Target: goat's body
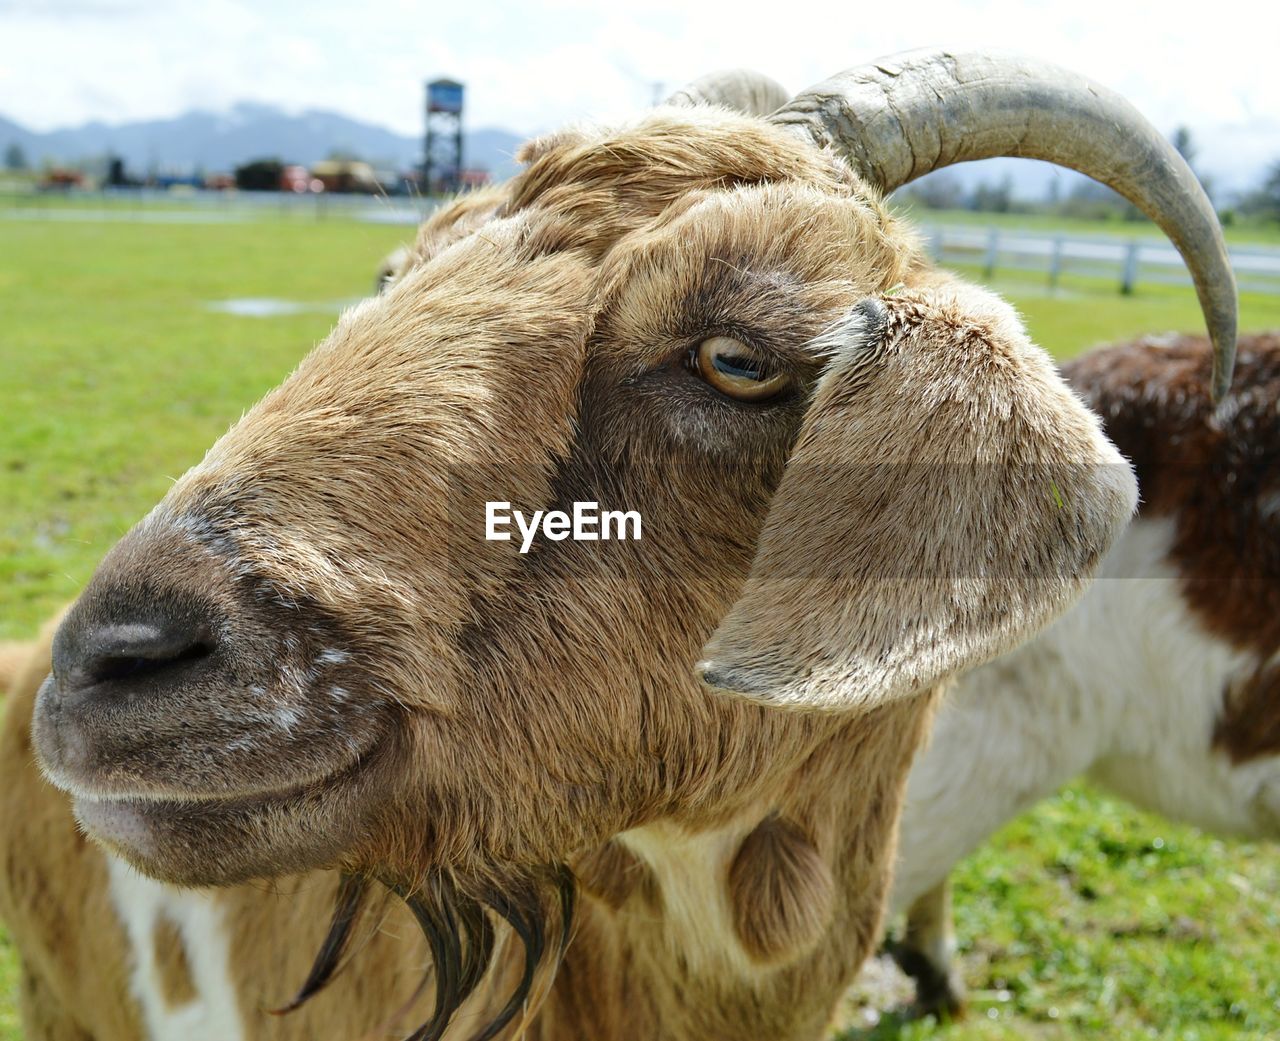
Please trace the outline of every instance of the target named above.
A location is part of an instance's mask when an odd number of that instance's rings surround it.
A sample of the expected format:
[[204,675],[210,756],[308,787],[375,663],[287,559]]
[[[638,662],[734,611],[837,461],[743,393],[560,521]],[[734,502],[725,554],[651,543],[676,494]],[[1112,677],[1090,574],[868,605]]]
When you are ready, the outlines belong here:
[[[939,713],[930,743],[911,771],[892,898],[893,912],[903,911],[948,876],[951,867],[1012,818],[1084,773],[1143,807],[1223,833],[1259,834],[1256,767],[1235,767],[1211,746],[1221,709],[1224,678],[1252,666],[1252,655],[1206,633],[1188,609],[1167,560],[1171,534],[1167,520],[1138,520],[1127,531],[1084,601],[1034,642],[962,679]],[[1274,764],[1261,771],[1280,779]]]
[[[1231,710],[1236,689],[1264,682],[1280,648],[1272,641],[1267,600],[1280,595],[1274,558],[1277,514],[1274,508],[1275,409],[1280,390],[1280,336],[1262,335],[1241,339],[1241,386],[1216,421],[1191,380],[1208,366],[1208,344],[1188,338],[1153,340],[1088,356],[1068,368],[1079,388],[1109,421],[1109,435],[1137,461],[1146,507],[1109,552],[1096,582],[1077,605],[1031,643],[961,678],[939,714],[930,743],[911,771],[891,903],[893,912],[910,911],[907,944],[899,958],[919,979],[925,1004],[957,1005],[961,989],[951,966],[950,915],[943,910],[950,869],[1005,823],[1082,773],[1141,807],[1215,832],[1258,838],[1280,838],[1280,745],[1266,723],[1280,707],[1265,687],[1254,690],[1249,714]],[[1124,400],[1136,387],[1125,376],[1132,366],[1163,368],[1162,378],[1147,383],[1153,399],[1142,406]],[[1228,488],[1236,489],[1238,517],[1205,542],[1203,517],[1221,513]],[[1206,573],[1199,560],[1222,549],[1235,560]],[[1258,610],[1231,610],[1257,600]]]
[[[80,835],[63,796],[40,776],[31,755],[28,728],[34,694],[47,666],[47,641],[19,678],[0,737],[0,845],[5,851],[0,906],[23,960],[23,1018],[30,1041],[342,1041],[383,1023],[390,1038],[430,1012],[431,988],[413,998],[430,960],[409,914],[397,903],[388,904],[382,925],[330,987],[294,1014],[268,1015],[302,979],[332,904],[336,875],[322,872],[229,889],[186,890],[150,880]],[[734,928],[734,908],[724,880],[744,837],[767,810],[749,807],[739,820],[698,831],[657,823],[622,835],[612,856],[580,866],[586,888],[571,943],[553,989],[525,1035],[539,1041],[595,1041],[602,1037],[660,1037],[674,1041],[734,1041],[759,1035],[783,1041],[821,1036],[851,976],[872,946],[906,768],[900,748],[917,743],[930,716],[928,696],[884,709],[876,728],[839,727],[802,772],[769,800],[770,811],[799,809],[834,839],[838,820],[859,820],[863,826],[842,832],[823,857],[835,877],[835,902],[801,955],[765,965],[747,953]],[[501,1005],[520,967],[519,945],[506,944],[488,985],[445,1036],[451,1041],[470,1037],[472,1019]],[[888,756],[875,773],[885,781],[870,789],[853,782],[870,760]]]
[[7,693],[14,684],[23,665],[30,652],[30,648],[24,643],[13,641],[0,641],[0,693]]
[[[763,963],[746,952],[734,926],[733,892],[723,882],[757,814],[705,832],[687,833],[663,823],[636,830],[620,839],[636,859],[622,870],[631,875],[629,891],[618,908],[590,897],[555,985],[529,1036],[540,1041],[592,1041],[604,1037],[664,1038],[673,1041],[740,1041],[758,1036],[787,1041],[822,1037],[849,982],[875,942],[880,914],[875,895],[889,863],[875,852],[892,845],[903,776],[867,790],[839,782],[851,779],[849,748],[857,744],[866,757],[897,756],[902,742],[915,742],[927,724],[928,706],[922,703],[894,707],[882,719],[872,742],[840,734],[813,757],[806,774],[785,796],[818,820],[855,816],[865,825],[842,834],[826,860],[835,877],[833,907],[801,952],[783,952],[776,965]],[[787,814],[787,800],[777,807]]]

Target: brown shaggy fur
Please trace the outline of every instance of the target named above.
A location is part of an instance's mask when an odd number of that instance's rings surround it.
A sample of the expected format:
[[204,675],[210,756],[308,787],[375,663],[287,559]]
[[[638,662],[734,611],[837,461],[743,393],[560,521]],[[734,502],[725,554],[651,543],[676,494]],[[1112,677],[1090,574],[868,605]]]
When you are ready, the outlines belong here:
[[1280,752],[1280,674],[1273,659],[1280,650],[1280,411],[1280,332],[1245,335],[1239,342],[1234,389],[1215,409],[1202,382],[1211,369],[1211,350],[1204,336],[1153,337],[1086,355],[1064,367],[1069,381],[1103,417],[1109,434],[1134,463],[1141,487],[1143,516],[1173,516],[1177,529],[1171,555],[1181,574],[1185,599],[1209,632],[1262,657],[1262,666],[1224,691],[1224,704],[1214,740],[1236,763]]
[[151,940],[153,951],[159,970],[159,986],[165,1004],[172,1009],[180,1008],[195,1000],[198,994],[192,974],[190,959],[184,938],[177,923],[169,917],[161,915],[154,924]]
[[1234,684],[1230,684],[1224,692],[1223,711],[1214,732],[1214,744],[1238,764],[1280,753],[1280,666],[1273,661]]
[[[827,155],[764,122],[716,111],[660,111],[623,130],[567,133],[534,145],[509,191],[470,199],[440,218],[390,291],[346,314],[331,337],[227,435],[108,556],[61,628],[34,720],[41,762],[94,837],[153,876],[186,884],[227,884],[330,867],[377,875],[439,912],[426,929],[446,955],[456,914],[487,902],[498,931],[490,972],[459,1008],[445,1037],[462,1040],[499,1015],[531,950],[550,940],[515,1030],[539,1041],[816,1039],[879,932],[903,782],[945,676],[1021,640],[1074,598],[1133,506],[1129,472],[1005,306],[987,293],[935,277],[876,197]],[[642,542],[538,542],[530,553],[482,537],[486,499],[529,511],[585,500],[644,512]],[[166,672],[106,669],[87,693],[72,682],[104,625],[181,625],[210,634],[203,653]],[[792,390],[763,405],[724,398],[686,367],[689,350],[712,335],[746,342],[792,379]],[[555,982],[555,931],[531,896],[559,863],[597,875],[643,864],[639,884],[596,879],[581,904]],[[6,914],[27,901],[28,885],[7,881]],[[698,658],[722,688],[714,692],[693,673]]]
[[10,691],[16,682],[21,669],[30,656],[33,649],[31,644],[13,641],[0,642],[0,693],[6,693]]

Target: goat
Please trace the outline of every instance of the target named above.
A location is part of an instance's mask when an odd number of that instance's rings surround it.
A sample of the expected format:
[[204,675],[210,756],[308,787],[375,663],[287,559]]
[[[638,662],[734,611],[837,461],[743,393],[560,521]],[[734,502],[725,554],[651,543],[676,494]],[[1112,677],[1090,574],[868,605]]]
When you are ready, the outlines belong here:
[[1186,336],[1149,338],[1089,353],[1063,367],[1068,383],[1102,416],[1107,434],[1136,467],[1143,504],[1139,516],[1111,549],[1085,597],[1034,640],[961,678],[938,715],[930,742],[910,773],[891,909],[909,912],[906,934],[891,950],[916,981],[921,1006],[954,1012],[963,1007],[964,989],[955,966],[948,877],[951,867],[1006,822],[1080,773],[1146,809],[1217,832],[1255,838],[1280,838],[1280,346],[1280,334],[1242,336],[1237,369],[1243,385],[1215,408],[1201,384],[1212,366],[1206,341]]
[[[1071,163],[1119,189],[1159,220],[1189,260],[1215,344],[1215,390],[1231,379],[1235,292],[1214,214],[1183,161],[1137,113],[1097,84],[1009,59],[925,53],[829,80],[765,119],[710,107],[664,108],[622,129],[564,131],[527,147],[513,183],[427,222],[432,235],[388,292],[344,315],[333,335],[225,436],[108,555],[58,629],[32,721],[35,753],[92,838],[159,881],[223,886],[332,867],[342,872],[333,921],[298,1002],[330,980],[375,881],[405,897],[434,961],[431,1017],[414,1038],[777,1038],[818,1038],[879,930],[907,767],[948,677],[1015,646],[1075,601],[1134,507],[1132,472],[1000,299],[934,270],[880,194],[943,164],[1009,151]],[[485,503],[496,499],[526,510],[591,500],[644,511],[643,541],[540,543],[529,553],[480,537]]]
[[[1164,491],[1119,538],[1082,601],[1030,643],[958,680],[938,714],[932,738],[909,775],[890,910],[910,910],[908,933],[892,950],[917,979],[922,1007],[955,1013],[963,1006],[963,989],[953,963],[946,869],[1009,817],[1074,774],[1085,772],[1139,804],[1223,833],[1273,837],[1280,833],[1280,708],[1266,665],[1276,659],[1263,626],[1277,615],[1273,603],[1239,598],[1276,595],[1274,490],[1257,479],[1278,472],[1274,401],[1280,400],[1280,335],[1242,336],[1236,370],[1248,391],[1232,393],[1216,419],[1204,393],[1211,351],[1204,339],[1155,337],[1093,353],[1066,366],[1068,381],[1102,416],[1115,443],[1139,462],[1143,486]],[[136,1041],[140,1037],[277,1039],[351,1036],[395,1007],[405,1017],[428,1012],[414,995],[417,973],[429,958],[401,908],[386,907],[384,925],[358,953],[357,967],[289,1018],[251,1014],[280,1000],[280,978],[303,973],[298,957],[321,939],[316,930],[340,882],[334,874],[285,879],[270,892],[250,885],[192,894],[130,874],[121,862],[90,846],[43,883],[52,903],[81,908],[75,936],[50,935],[42,908],[4,906],[6,919],[23,923],[25,1031],[33,1040],[49,1036],[39,1025],[65,1006],[97,1041]],[[49,671],[50,625],[14,690],[8,724],[0,738],[0,763],[24,771],[1,786],[19,801],[4,810],[10,820],[29,810],[34,789],[53,812],[43,820],[42,843],[74,846],[74,823],[60,795],[36,777],[25,726],[40,683]],[[1231,509],[1240,520],[1227,526],[1249,570],[1227,575],[1233,610],[1209,612],[1179,591],[1188,575],[1172,548],[1179,527],[1196,546],[1223,539],[1203,532],[1188,509]],[[106,885],[121,922],[83,903],[101,890],[104,858]],[[1232,633],[1223,639],[1210,615],[1225,617]],[[1218,479],[1205,487],[1199,480],[1206,462]],[[1162,446],[1181,446],[1178,460],[1161,453]],[[74,971],[83,962],[99,967],[92,975]],[[48,940],[33,951],[41,925]],[[239,1035],[225,1028],[232,1010]],[[226,955],[211,963],[206,947]]]

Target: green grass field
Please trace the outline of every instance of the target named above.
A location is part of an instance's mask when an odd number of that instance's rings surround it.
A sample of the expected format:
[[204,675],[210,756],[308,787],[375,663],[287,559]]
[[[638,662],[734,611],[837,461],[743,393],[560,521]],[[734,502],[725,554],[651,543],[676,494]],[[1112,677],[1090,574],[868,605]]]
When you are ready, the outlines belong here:
[[[1146,219],[1130,220],[1119,219],[1095,220],[1062,217],[1049,214],[990,213],[967,210],[931,210],[907,204],[902,211],[921,224],[956,225],[971,225],[1004,229],[1011,231],[1048,231],[1085,236],[1115,236],[1127,238],[1162,238],[1163,234],[1154,223]],[[1238,220],[1224,229],[1225,238],[1230,246],[1280,245],[1280,223],[1248,218]]]
[[[260,394],[280,380],[331,325],[340,305],[368,291],[378,259],[411,229],[333,221],[290,221],[215,225],[4,222],[0,231],[0,638],[23,638],[85,582],[99,558]],[[864,1038],[1065,1038],[1088,1036],[1202,1039],[1280,1036],[1280,904],[1280,850],[1221,840],[1144,815],[1078,787],[1010,826],[959,872],[958,918],[975,1009],[964,1024],[904,1023],[890,1016]],[[1030,278],[993,284],[1019,306],[1037,340],[1059,355],[1143,332],[1201,328],[1191,291],[1154,287],[1126,299],[1108,288],[1068,279],[1055,295]],[[316,309],[269,319],[210,312],[209,302],[242,297],[274,297],[311,304]],[[1280,297],[1248,297],[1241,302],[1243,328],[1280,327]],[[11,1001],[0,995],[0,1039],[20,1038]],[[7,945],[0,953],[0,990],[12,991],[13,957]]]

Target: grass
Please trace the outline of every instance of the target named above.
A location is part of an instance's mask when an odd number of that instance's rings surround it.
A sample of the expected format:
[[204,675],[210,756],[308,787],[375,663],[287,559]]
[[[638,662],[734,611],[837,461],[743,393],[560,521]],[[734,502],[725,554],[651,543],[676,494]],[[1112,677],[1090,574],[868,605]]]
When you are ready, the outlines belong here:
[[[8,222],[0,225],[0,574],[0,638],[22,638],[83,585],[101,555],[248,405],[282,377],[331,326],[340,303],[368,291],[378,258],[410,233],[406,228],[294,220],[205,225]],[[1280,912],[1271,900],[1280,887],[1280,856],[1271,848],[1220,840],[1137,813],[1088,789],[1076,788],[1008,827],[958,872],[958,915],[965,970],[976,997],[969,1021],[951,1026],[886,1017],[873,1031],[847,1033],[847,1041],[898,1038],[908,1041],[1105,1036],[1204,1039],[1280,1036]],[[1036,339],[1060,355],[1142,332],[1201,328],[1190,291],[1157,286],[1123,298],[1110,287],[1069,279],[1052,295],[1038,279],[1010,277],[992,285],[1020,306]],[[314,304],[315,311],[260,320],[210,312],[208,302],[238,297],[277,297]],[[19,1039],[11,995],[15,966],[11,948],[0,938],[0,1040]],[[1243,328],[1280,327],[1280,298],[1252,297],[1242,301]]]
[[[1157,226],[1145,218],[1131,221],[1122,219],[1096,220],[1063,217],[1047,214],[990,213],[965,210],[932,210],[916,205],[907,205],[901,209],[919,224],[966,225],[1028,231],[1051,231],[1090,236],[1114,236],[1126,238],[1163,238],[1163,234]],[[1228,245],[1239,246],[1260,245],[1280,245],[1280,222],[1249,218],[1236,221],[1223,229]]]
[[[1154,284],[1141,287],[1132,297],[1119,295],[1114,281],[1065,275],[1057,291],[1047,290],[1043,276],[1034,272],[997,272],[997,277],[984,283],[1013,303],[1021,313],[1034,340],[1063,360],[1097,345],[1125,340],[1148,333],[1183,331],[1204,334],[1203,320],[1194,294],[1189,288]],[[1280,295],[1240,294],[1240,331],[1280,328]],[[981,271],[976,267],[962,271],[966,276],[983,282]]]
[[962,959],[973,1002],[967,1020],[953,1025],[888,1016],[874,1029],[843,1034],[842,1041],[993,1041],[1006,1038],[1063,1039],[1093,1037],[1212,1041],[1280,1036],[1280,981],[1273,969],[1280,957],[1280,907],[1274,899],[1280,882],[1280,857],[1274,847],[1222,840],[1145,814],[1078,785],[1004,828],[992,841],[963,863],[957,873],[957,919]]
[[[49,224],[18,222],[0,226],[0,292],[6,318],[0,330],[0,369],[4,374],[0,450],[0,638],[25,634],[86,582],[99,558],[256,398],[283,378],[308,348],[326,334],[342,304],[369,291],[379,258],[409,233],[409,229],[341,222],[306,223],[289,221],[226,225]],[[240,297],[277,297],[316,304],[317,311],[267,319],[244,318],[208,311],[208,302]]]

